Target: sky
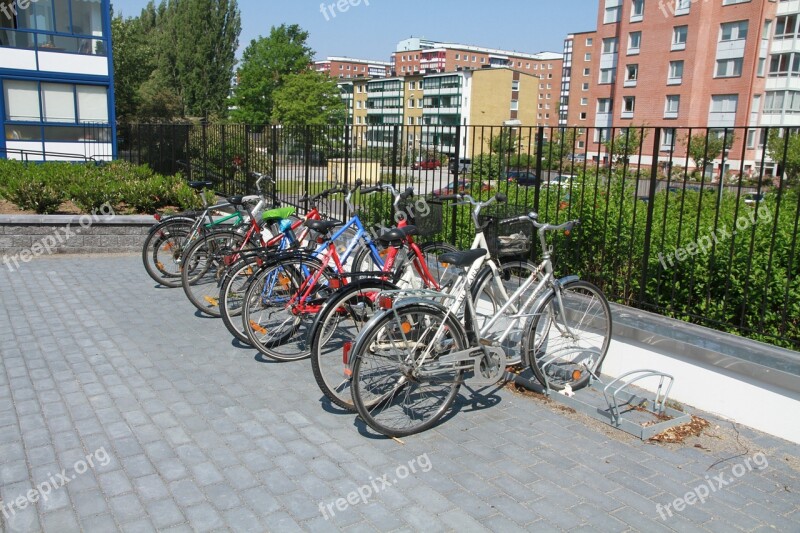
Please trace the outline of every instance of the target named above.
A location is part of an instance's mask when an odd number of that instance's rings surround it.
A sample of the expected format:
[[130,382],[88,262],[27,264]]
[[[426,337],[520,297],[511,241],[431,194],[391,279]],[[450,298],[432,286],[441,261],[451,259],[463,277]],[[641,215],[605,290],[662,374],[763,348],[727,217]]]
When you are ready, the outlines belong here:
[[[398,42],[409,37],[420,37],[435,40],[530,53],[548,51],[562,53],[564,37],[569,33],[594,30],[596,25],[599,0],[352,0],[346,11],[339,11],[336,0],[326,0],[323,5],[319,0],[238,0],[242,15],[242,33],[240,37],[240,53],[255,38],[268,35],[271,27],[283,24],[297,24],[309,33],[309,43],[317,59],[333,56],[345,56],[374,60],[388,61]],[[137,16],[148,0],[111,0],[115,12],[128,16]]]

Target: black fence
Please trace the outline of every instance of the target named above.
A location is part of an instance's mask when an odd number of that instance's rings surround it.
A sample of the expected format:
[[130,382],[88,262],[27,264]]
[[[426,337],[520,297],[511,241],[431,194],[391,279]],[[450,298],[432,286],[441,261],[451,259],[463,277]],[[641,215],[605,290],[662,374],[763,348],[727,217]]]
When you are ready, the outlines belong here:
[[[253,192],[252,171],[273,175],[281,196],[289,202],[323,189],[331,183],[391,183],[400,189],[413,185],[419,197],[429,198],[458,189],[484,199],[500,191],[509,201],[486,212],[489,220],[535,210],[545,222],[558,223],[578,217],[582,222],[578,233],[554,242],[558,274],[576,273],[601,285],[613,301],[800,350],[800,134],[778,128],[632,128],[628,129],[431,126],[255,127],[235,125],[160,125],[138,124],[119,128],[119,157],[147,165],[162,173],[180,172],[191,178],[211,179],[224,194]],[[444,207],[441,233],[433,237],[469,248],[474,232],[468,207]],[[359,211],[370,223],[391,223],[390,200],[377,194],[358,198]],[[539,246],[533,245],[530,258],[536,260]],[[497,227],[487,228],[495,236]]]

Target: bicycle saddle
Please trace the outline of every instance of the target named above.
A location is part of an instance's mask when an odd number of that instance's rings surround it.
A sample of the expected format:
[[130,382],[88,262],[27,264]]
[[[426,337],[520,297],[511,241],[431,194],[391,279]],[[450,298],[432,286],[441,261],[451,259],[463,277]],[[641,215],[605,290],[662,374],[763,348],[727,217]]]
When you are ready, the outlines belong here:
[[378,239],[382,244],[387,245],[395,243],[398,243],[411,235],[415,235],[417,232],[416,226],[410,225],[402,228],[395,228],[388,231],[379,236]]
[[473,263],[487,254],[487,250],[480,248],[479,249],[456,252],[451,252],[440,255],[439,258],[440,263],[446,263],[458,267],[466,267],[472,265]]
[[213,182],[207,181],[190,181],[189,183],[188,181],[188,186],[193,189],[198,191],[203,189],[205,188],[209,188],[213,186]]
[[227,198],[227,201],[231,204],[237,206],[243,205],[243,196],[232,196]]
[[337,226],[341,225],[341,222],[335,221],[312,220],[308,220],[304,222],[305,226],[317,232],[322,234],[326,234],[332,229]]

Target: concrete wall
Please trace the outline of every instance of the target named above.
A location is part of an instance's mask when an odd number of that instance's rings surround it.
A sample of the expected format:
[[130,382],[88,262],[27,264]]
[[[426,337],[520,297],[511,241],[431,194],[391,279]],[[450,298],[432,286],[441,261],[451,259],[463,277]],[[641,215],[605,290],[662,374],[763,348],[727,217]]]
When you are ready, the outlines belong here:
[[[105,253],[140,252],[149,230],[157,221],[151,216],[127,216],[99,217],[62,215],[0,215],[0,256],[17,256],[26,252],[41,255],[45,253]],[[49,252],[42,251],[47,248]]]

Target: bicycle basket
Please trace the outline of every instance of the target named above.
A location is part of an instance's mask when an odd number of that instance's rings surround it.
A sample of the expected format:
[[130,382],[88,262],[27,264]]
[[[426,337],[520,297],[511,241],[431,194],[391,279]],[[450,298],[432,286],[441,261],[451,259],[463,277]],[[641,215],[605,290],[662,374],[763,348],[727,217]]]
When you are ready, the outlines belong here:
[[422,237],[429,237],[441,233],[443,228],[443,202],[424,198],[424,204],[422,199],[411,199],[407,202],[402,202],[397,206],[401,213],[408,217],[408,223],[416,226],[418,235]]
[[495,257],[502,258],[523,258],[529,256],[532,243],[532,224],[524,221],[505,224],[498,224],[501,220],[526,214],[530,211],[529,207],[516,205],[502,205],[481,214],[480,221],[484,228],[484,233],[487,241],[490,254]]

